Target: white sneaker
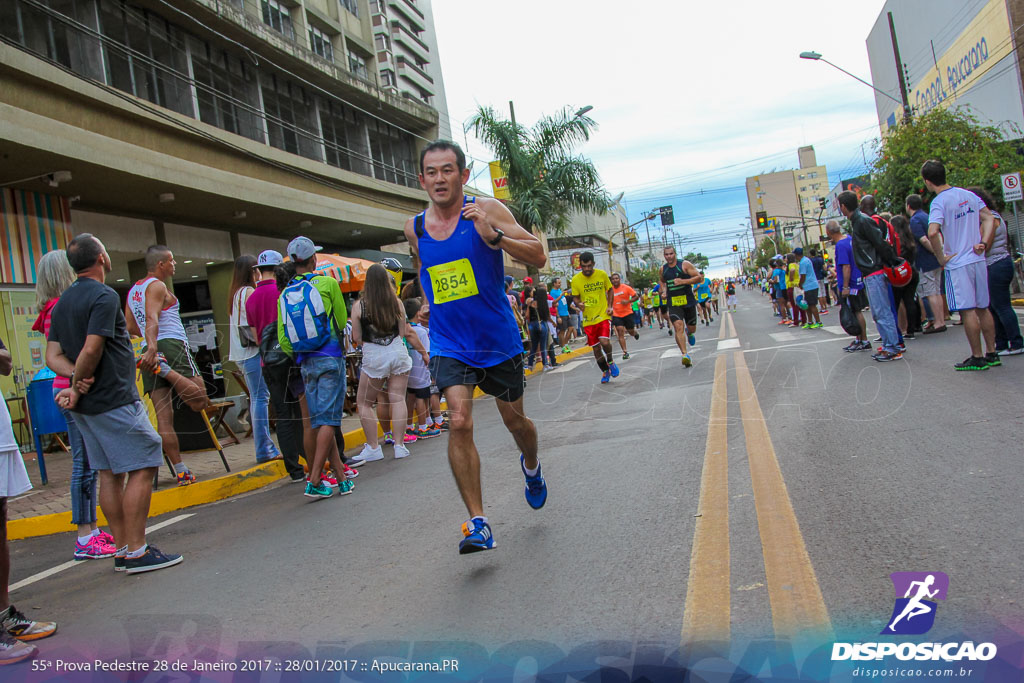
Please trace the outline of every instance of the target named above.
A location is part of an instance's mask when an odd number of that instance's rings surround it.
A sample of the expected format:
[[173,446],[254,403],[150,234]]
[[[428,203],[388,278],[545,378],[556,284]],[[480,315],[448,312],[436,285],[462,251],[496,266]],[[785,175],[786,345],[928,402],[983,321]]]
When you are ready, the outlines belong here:
[[365,444],[358,457],[360,459],[364,462],[370,462],[382,460],[384,459],[383,451],[380,445],[375,448],[369,446],[369,444]]
[[410,455],[409,449],[405,446],[401,444],[396,444],[394,447],[394,459],[401,459],[406,457]]
[[1024,354],[1024,348],[1018,349],[1010,348],[998,351],[998,355],[1003,356],[1017,355]]

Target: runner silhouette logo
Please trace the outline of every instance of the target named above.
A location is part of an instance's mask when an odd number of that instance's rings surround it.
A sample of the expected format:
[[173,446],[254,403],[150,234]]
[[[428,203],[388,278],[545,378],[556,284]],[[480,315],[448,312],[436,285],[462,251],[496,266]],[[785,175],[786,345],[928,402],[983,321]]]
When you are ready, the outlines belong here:
[[880,634],[920,635],[928,632],[933,626],[937,608],[937,600],[945,600],[950,580],[944,572],[895,572],[889,575],[894,585],[896,597],[894,608],[887,626]]

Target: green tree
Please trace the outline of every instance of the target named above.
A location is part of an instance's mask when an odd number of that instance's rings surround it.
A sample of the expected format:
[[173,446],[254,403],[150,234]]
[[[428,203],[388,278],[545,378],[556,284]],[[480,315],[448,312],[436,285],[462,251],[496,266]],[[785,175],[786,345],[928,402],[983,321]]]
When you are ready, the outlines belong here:
[[689,261],[701,271],[709,267],[709,259],[699,252],[689,252],[684,256],[682,260]]
[[790,251],[790,245],[781,236],[774,239],[767,237],[758,243],[754,250],[754,268],[767,267],[772,257],[777,254],[784,254]]
[[629,279],[631,286],[638,291],[642,289],[652,287],[658,282],[660,275],[660,269],[656,266],[648,266],[650,267],[634,268],[630,270]]
[[962,108],[950,109],[938,107],[889,131],[875,146],[876,157],[873,163],[871,188],[880,211],[903,212],[906,195],[917,192],[929,201],[920,172],[921,164],[930,159],[940,160],[945,165],[949,184],[963,187],[982,186],[995,197],[1001,197],[1000,175],[1022,169],[1022,160],[1017,151],[1018,143],[1010,140],[1021,136],[1021,131],[1011,124],[1009,129],[983,125],[968,111]]
[[531,129],[503,118],[490,107],[480,107],[469,121],[476,136],[490,148],[505,170],[510,196],[507,205],[520,224],[528,229],[538,228],[551,236],[564,235],[572,212],[605,213],[611,203],[594,165],[588,158],[574,153],[575,146],[589,139],[597,124],[586,115],[575,115],[569,106],[552,116],[544,116]]

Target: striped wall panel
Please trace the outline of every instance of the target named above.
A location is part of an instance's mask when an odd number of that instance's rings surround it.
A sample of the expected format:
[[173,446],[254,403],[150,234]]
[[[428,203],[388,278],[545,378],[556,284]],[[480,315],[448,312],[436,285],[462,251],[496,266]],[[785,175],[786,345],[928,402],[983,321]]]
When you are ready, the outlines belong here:
[[56,249],[64,249],[71,238],[70,210],[67,200],[63,197],[24,190],[0,188],[0,273],[0,283],[34,284],[36,264],[46,252]]

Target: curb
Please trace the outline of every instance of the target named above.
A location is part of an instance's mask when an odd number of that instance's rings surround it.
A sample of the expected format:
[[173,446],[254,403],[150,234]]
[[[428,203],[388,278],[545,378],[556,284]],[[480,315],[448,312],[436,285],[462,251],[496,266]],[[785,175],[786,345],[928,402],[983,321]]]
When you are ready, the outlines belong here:
[[[283,461],[276,460],[213,479],[199,481],[186,487],[167,488],[153,492],[149,512],[150,518],[178,510],[214,502],[259,489],[286,477],[286,472]],[[11,541],[75,531],[77,527],[71,524],[71,511],[10,520],[7,523],[7,536]],[[343,433],[346,450],[365,444],[366,440],[363,428]],[[560,361],[573,359],[591,350],[585,346],[565,354],[555,356]],[[107,521],[101,509],[97,507],[97,524],[106,525]],[[485,396],[483,392],[477,387],[474,392],[474,398]],[[527,370],[526,377],[537,373]]]

